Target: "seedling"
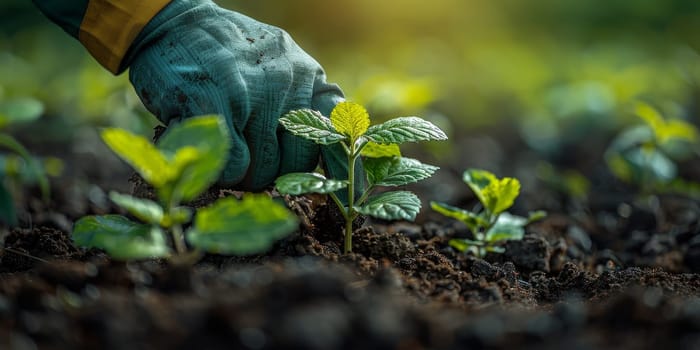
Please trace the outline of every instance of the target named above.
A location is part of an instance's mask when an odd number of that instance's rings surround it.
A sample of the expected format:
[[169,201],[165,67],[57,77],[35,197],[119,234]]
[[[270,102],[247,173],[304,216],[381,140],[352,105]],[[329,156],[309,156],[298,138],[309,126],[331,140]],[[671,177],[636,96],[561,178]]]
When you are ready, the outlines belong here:
[[534,221],[542,219],[546,214],[541,211],[530,213],[528,218],[517,216],[506,212],[514,203],[520,192],[520,182],[516,179],[507,177],[500,179],[488,171],[476,169],[469,169],[463,173],[463,180],[474,193],[481,204],[481,211],[469,211],[442,203],[431,202],[432,209],[444,215],[458,220],[464,223],[473,235],[473,239],[451,239],[448,244],[462,252],[469,251],[479,257],[484,257],[488,252],[499,253],[504,253],[505,249],[502,244],[510,240],[521,240],[525,232],[524,227]]
[[[319,173],[292,173],[279,177],[276,182],[277,190],[283,194],[297,195],[309,193],[328,194],[339,208],[345,222],[345,232],[344,253],[352,252],[352,223],[361,214],[387,220],[414,220],[421,207],[421,202],[415,194],[407,191],[394,191],[371,195],[378,186],[401,186],[428,178],[439,168],[424,164],[414,159],[401,157],[398,145],[405,142],[412,142],[447,139],[445,133],[433,124],[418,117],[403,117],[390,120],[382,124],[371,126],[369,114],[361,105],[350,102],[342,102],[335,107],[328,118],[315,111],[307,109],[292,111],[281,118],[280,123],[293,134],[310,140],[322,145],[329,145],[340,143],[347,157],[348,179],[330,179]],[[360,157],[364,157],[364,170],[368,185],[366,189],[356,189],[355,168],[356,162]],[[347,206],[339,197],[335,191],[347,189]],[[357,191],[359,198],[355,197]]]
[[[230,145],[228,130],[218,116],[204,116],[189,119],[168,129],[155,146],[145,138],[117,128],[106,128],[101,135],[106,144],[141,175],[143,179],[154,187],[158,202],[113,192],[109,193],[111,200],[135,217],[138,223],[120,215],[88,216],[80,219],[75,225],[72,237],[79,246],[102,248],[116,259],[137,259],[173,256],[173,250],[167,237],[169,232],[175,255],[183,258],[199,256],[201,252],[243,255],[257,253],[267,250],[274,242],[295,230],[297,226],[296,217],[282,205],[275,202],[266,195],[248,195],[241,200],[231,197],[220,199],[208,207],[194,210],[181,204],[194,199],[216,181],[226,161]],[[183,227],[192,222],[188,230],[184,232]],[[195,249],[189,252],[187,243]]]
[[636,108],[636,115],[643,120],[643,124],[634,126],[624,131],[614,139],[604,155],[610,169],[615,176],[624,182],[639,186],[643,194],[647,194],[687,187],[680,185],[685,182],[677,178],[678,170],[676,162],[700,154],[698,142],[700,138],[697,128],[690,123],[677,119],[666,119],[654,108],[641,102]]
[[[13,153],[0,155],[0,221],[12,226],[17,224],[16,210],[11,189],[17,185],[38,185],[44,201],[48,201],[50,192],[48,175],[58,176],[62,169],[62,162],[54,158],[39,159],[35,157],[16,139],[6,132],[0,132],[0,147],[7,149]],[[0,130],[13,125],[34,121],[40,117],[44,109],[40,102],[29,98],[24,98],[0,102]]]

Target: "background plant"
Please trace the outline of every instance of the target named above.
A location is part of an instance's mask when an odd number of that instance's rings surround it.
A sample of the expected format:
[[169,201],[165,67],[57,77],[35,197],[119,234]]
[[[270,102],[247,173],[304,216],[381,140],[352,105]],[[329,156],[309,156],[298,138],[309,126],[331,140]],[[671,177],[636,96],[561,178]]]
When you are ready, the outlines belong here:
[[451,239],[448,244],[461,251],[470,251],[479,257],[485,256],[487,252],[500,253],[506,252],[502,244],[510,240],[521,240],[525,232],[524,227],[534,221],[543,218],[546,214],[541,211],[531,213],[528,218],[517,216],[506,212],[514,203],[519,194],[521,185],[517,179],[507,177],[499,179],[493,174],[487,171],[478,169],[468,169],[463,174],[463,180],[470,188],[478,199],[481,205],[480,210],[470,211],[438,202],[431,202],[432,209],[446,216],[459,220],[464,223],[473,235],[473,239]]
[[10,151],[10,153],[0,153],[0,221],[12,226],[17,225],[15,198],[18,194],[13,195],[13,190],[22,185],[38,185],[43,201],[48,201],[50,193],[48,175],[57,175],[61,172],[62,164],[60,160],[53,158],[40,159],[32,155],[18,140],[5,130],[12,126],[37,120],[43,114],[43,106],[39,101],[27,98],[0,101],[0,147]]
[[[295,216],[284,207],[265,195],[249,195],[240,200],[233,197],[226,197],[215,202],[208,207],[194,210],[181,204],[194,199],[216,181],[226,161],[230,145],[228,130],[222,120],[216,116],[204,116],[190,119],[170,127],[154,146],[145,138],[117,128],[107,128],[102,133],[102,138],[112,150],[135,169],[155,190],[158,201],[138,198],[132,196],[111,192],[109,198],[136,218],[138,222],[119,215],[89,216],[80,219],[75,225],[73,236],[76,243],[82,246],[102,248],[115,258],[124,259],[137,259],[155,257],[169,257],[173,255],[172,243],[176,255],[185,256],[188,252],[187,242],[194,248],[195,257],[201,252],[232,254],[248,254],[261,252],[267,249],[277,240],[292,232],[297,226]],[[183,226],[192,224],[186,232]]]
[[[361,105],[350,102],[342,102],[335,107],[328,118],[315,111],[306,109],[293,111],[281,118],[279,123],[296,136],[300,136],[325,146],[340,143],[347,157],[348,171],[348,179],[329,179],[318,173],[292,173],[279,177],[275,184],[280,193],[294,195],[309,193],[328,194],[338,207],[345,221],[345,237],[344,252],[349,253],[352,249],[352,223],[361,214],[388,220],[414,220],[421,207],[420,201],[416,195],[407,191],[393,191],[372,195],[373,190],[380,186],[400,186],[419,181],[430,177],[439,167],[423,164],[417,160],[401,157],[398,143],[448,139],[445,133],[433,124],[418,117],[404,117],[392,119],[382,124],[371,126],[369,114]],[[366,189],[356,189],[355,168],[356,160],[364,155],[364,168],[368,185]],[[343,189],[347,190],[347,206],[343,203],[335,192]],[[362,193],[355,198],[356,190]]]
[[[678,162],[700,155],[699,133],[696,127],[690,123],[679,119],[666,119],[654,108],[647,104],[639,103],[636,107],[636,114],[644,123],[629,128],[620,133],[612,142],[604,155],[609,168],[616,177],[624,182],[638,186],[644,194],[651,194],[661,192],[674,192],[678,190],[686,194],[692,194],[687,191],[694,186],[690,183],[678,178]],[[700,191],[694,194],[700,197]]]

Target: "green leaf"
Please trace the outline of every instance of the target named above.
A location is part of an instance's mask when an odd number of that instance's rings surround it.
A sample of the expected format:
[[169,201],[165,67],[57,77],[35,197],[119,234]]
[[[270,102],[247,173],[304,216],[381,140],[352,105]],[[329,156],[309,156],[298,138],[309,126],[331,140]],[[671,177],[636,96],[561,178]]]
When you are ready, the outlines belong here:
[[129,195],[124,195],[113,191],[109,193],[109,198],[115,203],[143,222],[155,225],[160,225],[163,220],[164,215],[163,208],[157,203],[150,200],[137,198]]
[[418,197],[413,193],[405,191],[396,191],[392,192],[387,192],[371,197],[360,207],[356,210],[362,214],[386,220],[404,220],[413,221],[421,208],[421,203]]
[[635,177],[634,170],[631,165],[627,162],[623,156],[619,153],[607,152],[605,158],[606,162],[609,169],[617,178],[625,182],[629,183],[633,182]]
[[364,136],[370,141],[381,144],[398,144],[406,142],[413,142],[433,140],[446,140],[447,136],[443,131],[433,124],[418,117],[402,117],[393,119],[381,124],[370,127]]
[[116,215],[107,215],[103,216],[86,216],[76,222],[72,235],[76,245],[84,247],[92,247],[104,249],[109,255],[116,259],[124,260],[152,258],[169,256],[171,252],[162,230],[158,227],[152,225],[136,223],[122,216]]
[[677,140],[691,142],[697,142],[699,137],[697,128],[692,124],[682,120],[670,120],[665,124],[663,129],[658,132],[657,136],[659,139],[659,143],[663,144],[672,140]]
[[477,232],[480,228],[488,226],[489,223],[483,218],[479,215],[475,213],[456,207],[447,204],[435,202],[431,202],[431,208],[437,212],[448,217],[456,219],[462,222],[473,232]]
[[370,158],[396,157],[401,157],[401,152],[399,146],[396,144],[380,144],[372,142],[368,142],[363,148],[360,155]]
[[493,182],[483,189],[483,195],[488,201],[488,209],[493,215],[497,215],[503,212],[512,206],[519,195],[520,189],[520,182],[516,179],[507,177]]
[[32,157],[26,158],[13,154],[9,154],[6,156],[0,154],[0,173],[17,181],[22,184],[36,184],[41,176],[45,176],[40,161]]
[[192,219],[193,210],[187,207],[176,207],[172,208],[170,213],[165,215],[163,219],[160,224],[163,227],[171,227],[174,225],[183,224],[188,222]]
[[502,254],[506,252],[506,250],[504,247],[498,246],[486,246],[485,248],[487,252],[491,252],[495,253]]
[[694,142],[698,140],[698,131],[695,126],[682,120],[665,120],[659,112],[648,104],[642,103],[638,103],[636,107],[636,112],[639,117],[644,120],[647,125],[653,132],[659,144],[663,144],[672,140],[680,140],[690,142]]
[[188,242],[193,246],[211,253],[217,253],[241,255],[260,253],[266,251],[278,240],[286,236],[297,229],[297,219],[290,211],[265,195],[249,195],[240,200],[230,197],[219,200],[209,207],[199,210],[195,218],[194,226],[186,235]]
[[279,123],[284,126],[287,130],[293,134],[307,139],[319,144],[328,145],[336,143],[346,139],[346,136],[335,130],[330,120],[316,111],[308,109],[302,109],[289,112],[279,119]]
[[520,184],[518,180],[514,178],[508,178],[498,179],[491,173],[485,170],[473,169],[468,169],[463,175],[463,179],[473,191],[482,204],[491,215],[497,215],[511,207],[518,196],[520,191]]
[[221,116],[217,115],[205,115],[188,118],[181,122],[170,126],[167,130],[158,140],[157,147],[165,153],[174,153],[178,150],[184,147],[191,146],[201,150],[205,149],[209,149],[224,155],[230,146],[230,135],[226,125]]
[[6,133],[0,133],[0,147],[8,149],[17,154],[26,160],[32,159],[32,157],[28,150],[12,136]]
[[364,107],[356,103],[346,101],[338,104],[335,107],[331,112],[330,119],[333,126],[337,131],[350,137],[350,139],[354,141],[367,132],[370,124],[370,118],[368,113]]
[[365,159],[363,164],[367,173],[370,184],[378,186],[400,186],[420,181],[429,178],[440,168],[435,166],[424,164],[417,160],[404,157],[398,157],[386,158],[371,158]]
[[0,134],[0,146],[8,147],[17,153],[19,157],[11,154],[6,157],[0,156],[0,172],[8,177],[16,179],[25,184],[37,184],[41,192],[44,201],[48,201],[50,193],[50,186],[43,163],[38,159],[30,155],[28,151],[11,136],[4,134]]
[[164,154],[163,154],[147,139],[124,130],[116,128],[108,128],[102,131],[101,135],[105,143],[120,157],[129,164],[143,177],[145,181],[157,188],[159,188],[172,179],[174,174],[170,170],[170,165]]
[[12,195],[3,183],[2,175],[0,178],[0,221],[10,226],[17,226],[17,220],[14,202]]
[[18,98],[16,99],[0,102],[0,128],[4,127],[4,126],[13,124],[33,121],[39,118],[44,113],[44,106],[40,101],[32,98]]
[[[466,239],[451,239],[448,243],[450,246],[458,250],[458,251],[465,252],[469,250],[474,247],[483,247],[485,244],[485,242],[478,241]],[[476,254],[476,249],[475,252]]]
[[492,182],[497,180],[496,176],[490,172],[485,170],[477,169],[467,169],[463,174],[463,180],[470,188],[474,193],[481,203],[486,207],[487,200],[483,194],[483,190]]
[[504,226],[497,225],[492,228],[487,234],[485,240],[490,243],[494,243],[499,242],[510,240],[521,240],[523,237],[525,232],[523,226],[510,226],[502,225]]
[[158,141],[157,146],[163,153],[172,155],[173,161],[174,182],[171,190],[173,194],[183,201],[193,200],[217,180],[227,161],[231,144],[230,134],[222,118],[216,114],[189,118],[178,124],[171,126],[168,130]]
[[546,218],[547,214],[547,212],[546,211],[538,210],[539,211],[530,212],[527,219],[527,224],[542,220],[542,219]]
[[653,182],[666,183],[676,178],[678,169],[675,163],[665,155],[656,149],[645,149],[640,147],[628,150],[622,153],[610,153],[606,154],[606,160],[611,170],[617,177],[624,181],[636,183]]
[[630,149],[640,147],[641,145],[653,143],[655,135],[648,125],[638,125],[625,130],[615,137],[606,151],[606,156],[613,154],[622,153]]
[[318,193],[325,194],[334,192],[347,187],[348,183],[347,181],[328,179],[322,175],[315,173],[290,173],[277,178],[275,184],[277,189],[281,194],[298,195],[308,193]]
[[498,218],[495,224],[486,232],[485,239],[486,242],[493,243],[509,240],[521,240],[523,237],[525,232],[524,228],[528,223],[528,219],[507,213],[502,213]]
[[651,106],[645,103],[637,103],[635,109],[636,113],[640,118],[644,120],[647,125],[655,132],[661,128],[665,124],[665,120],[657,110]]

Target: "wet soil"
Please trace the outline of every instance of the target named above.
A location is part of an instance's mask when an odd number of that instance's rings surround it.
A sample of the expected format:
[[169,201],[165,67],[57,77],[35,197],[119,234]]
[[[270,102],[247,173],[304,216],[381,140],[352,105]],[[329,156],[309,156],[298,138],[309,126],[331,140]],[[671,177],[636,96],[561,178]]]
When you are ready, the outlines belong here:
[[[528,227],[524,240],[508,242],[506,254],[493,254],[481,259],[453,250],[448,239],[468,234],[464,226],[425,210],[417,223],[370,221],[356,223],[352,254],[342,255],[342,234],[337,215],[322,197],[287,198],[288,203],[302,219],[299,230],[263,255],[244,257],[206,256],[195,266],[179,265],[160,260],[125,263],[114,261],[99,250],[75,247],[70,238],[70,223],[81,214],[116,211],[83,193],[83,205],[63,212],[60,193],[54,203],[27,210],[31,221],[24,220],[20,228],[2,228],[4,248],[0,254],[0,348],[5,349],[224,349],[467,349],[560,349],[700,349],[700,202],[680,196],[637,197],[626,192],[600,191],[578,204],[542,188],[523,195],[514,209],[518,213],[533,209],[548,209],[549,217]],[[225,188],[214,188],[192,205],[199,206],[223,196],[237,196],[241,194]],[[425,198],[441,183],[459,183],[457,175],[446,172],[449,179],[414,188]],[[468,208],[476,202],[468,193],[456,191],[453,203]],[[130,180],[137,194],[148,197],[148,189],[135,176]]]

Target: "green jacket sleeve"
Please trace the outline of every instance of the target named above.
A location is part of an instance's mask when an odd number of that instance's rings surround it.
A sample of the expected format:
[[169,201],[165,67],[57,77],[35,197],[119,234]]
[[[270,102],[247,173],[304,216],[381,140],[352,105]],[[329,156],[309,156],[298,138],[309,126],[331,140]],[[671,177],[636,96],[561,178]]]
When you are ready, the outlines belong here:
[[172,0],[33,0],[34,4],[51,20],[60,26],[68,33],[80,41],[97,61],[114,74],[121,73],[126,67],[124,59],[133,41],[150,20]]

